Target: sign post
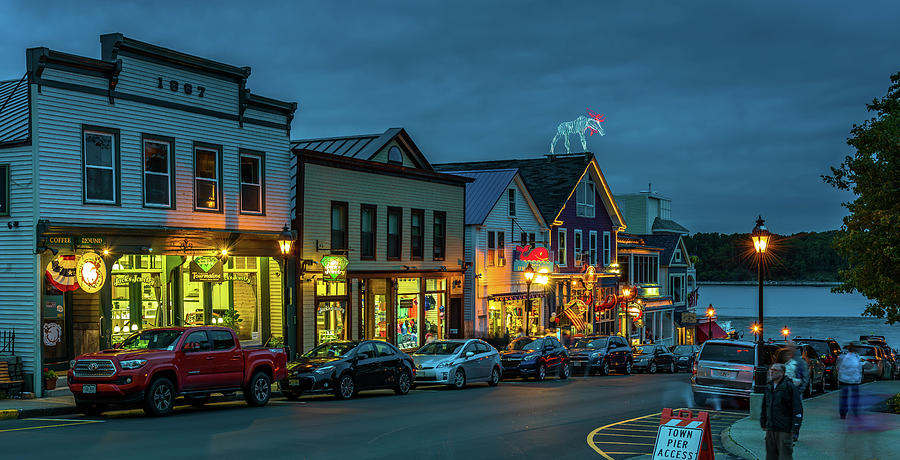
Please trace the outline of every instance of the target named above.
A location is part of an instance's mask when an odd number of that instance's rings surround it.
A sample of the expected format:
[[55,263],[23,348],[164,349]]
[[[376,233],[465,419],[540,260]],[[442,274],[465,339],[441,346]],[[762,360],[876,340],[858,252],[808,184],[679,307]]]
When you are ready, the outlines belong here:
[[696,417],[691,410],[673,410],[669,408],[665,408],[662,413],[657,436],[652,456],[652,460],[669,460],[673,459],[696,460],[714,460],[711,430],[707,412],[698,411]]

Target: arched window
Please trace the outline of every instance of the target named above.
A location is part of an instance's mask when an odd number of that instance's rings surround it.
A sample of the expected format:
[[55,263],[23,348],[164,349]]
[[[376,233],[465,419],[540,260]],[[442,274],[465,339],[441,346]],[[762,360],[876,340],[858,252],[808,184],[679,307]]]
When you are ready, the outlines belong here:
[[402,164],[403,160],[401,151],[396,145],[390,148],[388,155],[388,162],[396,164]]

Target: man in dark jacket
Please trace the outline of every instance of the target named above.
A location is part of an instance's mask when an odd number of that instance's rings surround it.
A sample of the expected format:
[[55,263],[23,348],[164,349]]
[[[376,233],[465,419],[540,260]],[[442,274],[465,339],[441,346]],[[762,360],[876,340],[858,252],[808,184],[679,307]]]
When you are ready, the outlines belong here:
[[766,460],[792,460],[793,444],[797,439],[802,420],[802,402],[800,394],[789,378],[785,378],[785,364],[773,364],[768,371],[768,378],[760,416],[761,427],[766,431]]

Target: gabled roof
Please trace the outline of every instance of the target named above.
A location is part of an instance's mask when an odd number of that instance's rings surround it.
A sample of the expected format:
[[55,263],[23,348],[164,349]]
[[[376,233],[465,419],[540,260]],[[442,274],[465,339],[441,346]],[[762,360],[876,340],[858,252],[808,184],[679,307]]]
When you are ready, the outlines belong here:
[[690,231],[673,220],[663,219],[656,217],[651,227],[651,231],[655,233],[658,232],[670,232],[682,234],[688,234]]
[[669,265],[675,250],[679,246],[681,239],[681,235],[674,233],[665,233],[663,234],[641,235],[641,237],[646,245],[656,247],[662,248],[662,252],[660,254],[660,265]]
[[291,151],[311,151],[348,157],[363,160],[372,160],[387,144],[396,139],[399,143],[405,147],[411,159],[419,168],[433,170],[430,164],[403,128],[391,128],[380,134],[371,134],[322,138],[315,138],[291,140]]
[[637,249],[658,252],[664,251],[663,247],[654,244],[650,244],[646,239],[647,235],[636,235],[619,232],[617,235],[617,246],[618,250]]
[[[475,180],[466,185],[466,214],[465,225],[482,225],[499,200],[504,198],[506,191],[515,180],[518,169],[498,169],[496,170],[462,171],[453,171],[451,174],[470,178]],[[520,191],[531,209],[535,211],[535,216],[543,227],[548,226],[537,210],[537,205],[526,187],[520,187]]]
[[27,80],[24,76],[20,79],[4,81],[0,81],[0,145],[24,142],[29,139],[29,111],[28,94],[29,86]]
[[[542,216],[548,225],[552,225],[559,213],[563,208],[588,167],[594,161],[593,153],[583,154],[547,155],[542,158],[522,160],[504,160],[438,164],[434,165],[436,170],[446,172],[478,170],[517,169],[539,209]],[[605,183],[602,188],[601,193],[609,193]],[[611,216],[614,222],[621,219],[616,216]],[[602,177],[598,167],[597,173]],[[613,200],[612,206],[616,206]]]

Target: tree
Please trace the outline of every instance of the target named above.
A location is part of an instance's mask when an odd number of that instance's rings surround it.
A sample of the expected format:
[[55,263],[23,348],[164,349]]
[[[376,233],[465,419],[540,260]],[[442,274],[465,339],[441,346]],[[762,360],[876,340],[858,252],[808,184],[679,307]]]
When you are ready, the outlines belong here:
[[872,300],[863,314],[886,319],[888,325],[900,321],[900,72],[891,76],[891,84],[885,97],[871,101],[866,108],[875,115],[859,125],[854,125],[847,143],[856,151],[846,157],[838,167],[831,167],[831,175],[822,177],[825,182],[841,190],[852,192],[856,199],[842,204],[850,211],[833,242],[836,251],[848,261],[849,267],[840,271],[842,285],[834,289],[835,292],[859,292]]

